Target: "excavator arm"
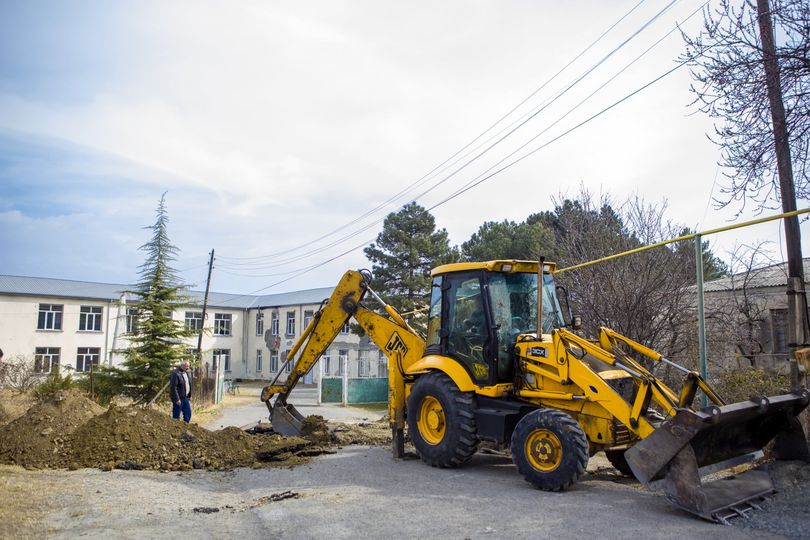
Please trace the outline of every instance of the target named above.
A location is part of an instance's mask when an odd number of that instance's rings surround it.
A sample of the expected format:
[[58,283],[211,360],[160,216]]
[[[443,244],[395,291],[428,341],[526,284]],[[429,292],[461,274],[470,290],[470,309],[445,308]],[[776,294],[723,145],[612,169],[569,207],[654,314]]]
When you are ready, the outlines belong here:
[[[261,398],[267,405],[274,430],[285,435],[301,435],[304,418],[287,399],[299,380],[310,371],[338,335],[348,320],[353,317],[370,338],[389,358],[389,416],[393,435],[395,455],[400,456],[404,453],[405,398],[404,379],[405,370],[423,356],[424,341],[393,307],[385,303],[368,285],[371,275],[361,271],[347,271],[335,288],[330,298],[324,302],[287,356],[286,362],[294,364],[285,382],[278,382],[279,375],[262,391]],[[361,302],[367,293],[383,305],[385,316],[363,306]]]

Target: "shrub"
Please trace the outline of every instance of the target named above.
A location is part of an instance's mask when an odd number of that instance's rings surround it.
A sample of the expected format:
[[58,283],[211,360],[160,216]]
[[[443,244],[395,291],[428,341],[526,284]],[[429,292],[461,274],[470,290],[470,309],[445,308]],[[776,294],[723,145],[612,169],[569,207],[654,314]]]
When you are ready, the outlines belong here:
[[721,371],[714,382],[714,388],[727,403],[731,403],[748,400],[753,396],[767,396],[783,394],[790,392],[790,380],[788,376],[771,372],[761,368],[746,367],[742,368],[728,368]]
[[20,393],[26,392],[32,389],[35,385],[41,381],[41,374],[35,371],[33,361],[23,355],[16,355],[9,361],[3,361],[0,365],[0,386],[8,387]]
[[46,399],[61,391],[70,389],[76,386],[70,374],[69,374],[63,378],[58,369],[54,369],[44,382],[40,383],[34,388],[33,393],[36,398],[41,400]]

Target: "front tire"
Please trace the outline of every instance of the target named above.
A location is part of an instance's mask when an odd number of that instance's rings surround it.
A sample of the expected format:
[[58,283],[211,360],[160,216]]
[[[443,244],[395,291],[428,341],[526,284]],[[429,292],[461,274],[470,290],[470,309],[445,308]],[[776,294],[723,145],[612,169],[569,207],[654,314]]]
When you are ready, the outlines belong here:
[[524,416],[516,426],[511,439],[511,449],[514,462],[524,479],[544,491],[557,491],[568,489],[584,474],[588,460],[588,443],[586,435],[578,423],[569,415],[561,411],[550,409],[538,409]]
[[432,466],[444,468],[456,467],[469,461],[478,448],[478,442],[474,411],[473,395],[469,393],[462,393],[446,374],[439,372],[433,372],[420,377],[414,384],[408,400],[408,421],[410,437],[422,460]]

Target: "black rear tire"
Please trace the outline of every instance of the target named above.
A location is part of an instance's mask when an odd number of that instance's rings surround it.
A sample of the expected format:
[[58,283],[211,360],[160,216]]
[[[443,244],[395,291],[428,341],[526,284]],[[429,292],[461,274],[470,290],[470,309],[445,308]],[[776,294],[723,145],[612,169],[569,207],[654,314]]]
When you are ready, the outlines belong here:
[[578,423],[570,416],[562,411],[550,409],[538,409],[524,416],[516,426],[511,439],[511,448],[514,463],[525,480],[542,490],[549,491],[558,491],[570,488],[584,474],[588,461],[589,447],[586,435]]
[[462,393],[446,374],[439,372],[433,372],[421,376],[414,384],[408,399],[408,423],[410,437],[421,459],[431,466],[445,468],[456,467],[469,461],[478,448],[478,442],[474,411],[474,397],[472,393]]
[[626,449],[620,449],[616,450],[604,450],[607,458],[613,466],[616,469],[625,476],[634,477],[631,469],[625,457],[625,453]]

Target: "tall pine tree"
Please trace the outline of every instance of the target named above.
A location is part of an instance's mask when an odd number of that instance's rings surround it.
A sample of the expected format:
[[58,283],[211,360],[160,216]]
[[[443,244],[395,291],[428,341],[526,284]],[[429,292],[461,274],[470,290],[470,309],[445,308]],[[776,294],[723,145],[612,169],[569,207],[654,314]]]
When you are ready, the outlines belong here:
[[[431,288],[430,272],[433,267],[457,260],[457,254],[449,245],[448,235],[445,229],[436,230],[435,218],[424,208],[415,202],[411,202],[395,213],[389,214],[384,221],[383,228],[375,242],[363,250],[372,265],[374,278],[372,286],[381,292],[388,302],[403,314],[425,307],[428,301]],[[417,330],[424,326],[418,318],[405,317]]]
[[155,223],[144,228],[153,231],[150,240],[139,248],[146,253],[145,261],[139,268],[140,280],[129,293],[134,296],[137,310],[137,322],[135,332],[129,336],[130,346],[121,351],[125,358],[121,368],[111,368],[107,370],[119,391],[139,403],[151,400],[167,382],[173,368],[182,360],[191,360],[187,352],[188,347],[182,340],[197,334],[192,330],[186,329],[183,323],[172,319],[173,311],[188,305],[183,295],[185,288],[176,272],[171,266],[179,251],[170,241],[168,235],[168,214],[166,209],[164,192],[157,209]]

